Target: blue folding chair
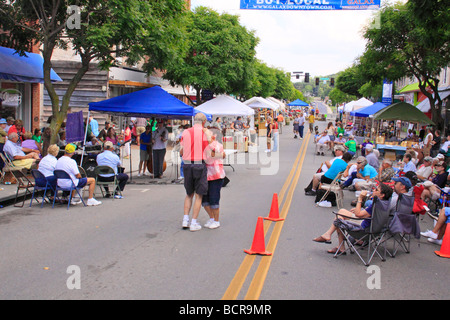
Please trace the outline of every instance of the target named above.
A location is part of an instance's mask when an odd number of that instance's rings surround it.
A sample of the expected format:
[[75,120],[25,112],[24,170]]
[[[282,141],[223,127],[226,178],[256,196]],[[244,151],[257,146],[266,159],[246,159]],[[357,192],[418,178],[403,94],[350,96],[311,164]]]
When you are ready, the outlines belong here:
[[[36,169],[32,169],[31,173],[35,181],[34,185],[34,189],[32,195],[32,197],[30,202],[30,206],[31,208],[32,204],[34,198],[39,204],[39,202],[35,196],[36,192],[44,190],[44,195],[43,193],[41,207],[42,208],[46,198],[47,190],[54,190],[53,188],[47,180],[45,176],[38,170]],[[45,180],[46,184],[45,187],[38,186],[36,182],[38,179],[43,180]]]
[[55,201],[57,197],[59,201],[58,195],[58,191],[65,191],[69,192],[69,199],[67,209],[69,209],[72,198],[72,191],[75,190],[80,198],[84,206],[86,206],[86,205],[81,194],[80,193],[81,188],[77,188],[77,187],[72,179],[68,173],[62,170],[54,170],[54,175],[57,181],[57,183],[59,179],[67,179],[71,181],[71,185],[70,188],[63,188],[58,186],[58,183],[56,185],[55,193],[53,201],[53,205],[52,208],[54,207]]

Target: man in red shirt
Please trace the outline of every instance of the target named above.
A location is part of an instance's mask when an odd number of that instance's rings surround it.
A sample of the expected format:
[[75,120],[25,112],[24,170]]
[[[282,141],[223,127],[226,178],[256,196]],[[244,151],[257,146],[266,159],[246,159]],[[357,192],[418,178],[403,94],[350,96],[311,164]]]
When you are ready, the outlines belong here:
[[[182,226],[184,228],[190,227],[190,231],[199,231],[201,227],[197,220],[201,208],[202,196],[206,194],[208,190],[207,171],[205,160],[206,159],[205,150],[208,145],[208,130],[204,127],[207,120],[205,114],[199,113],[194,117],[194,126],[183,131],[180,143],[181,148],[180,152],[184,163],[183,169],[184,177],[184,186],[186,191],[186,195],[184,205],[184,214]],[[193,207],[192,219],[189,226],[189,215],[195,194],[195,199]]]

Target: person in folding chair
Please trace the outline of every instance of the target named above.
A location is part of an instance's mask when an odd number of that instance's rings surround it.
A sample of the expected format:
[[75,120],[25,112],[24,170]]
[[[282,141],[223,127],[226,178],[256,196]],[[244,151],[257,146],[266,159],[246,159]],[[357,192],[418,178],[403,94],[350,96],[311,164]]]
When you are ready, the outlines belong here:
[[56,187],[56,178],[54,175],[54,171],[57,161],[56,156],[58,155],[60,148],[55,144],[48,146],[47,154],[39,163],[38,169],[45,177],[45,179],[36,179],[35,184],[40,187],[45,187],[48,181],[51,187],[49,192],[52,196]]
[[318,180],[313,180],[313,184],[311,190],[305,193],[306,195],[315,196],[317,195],[317,189],[320,185],[320,183],[324,183],[328,184],[332,182],[340,172],[343,172],[347,167],[352,157],[351,153],[345,152],[341,159],[337,158],[333,162],[326,172],[320,177],[320,181]]
[[[114,153],[114,146],[112,142],[106,141],[104,144],[104,151],[97,156],[96,160],[98,166],[107,166],[111,167],[114,171],[118,182],[118,190],[114,191],[114,198],[118,199],[122,199],[124,197],[120,194],[122,193],[129,178],[128,174],[122,173],[118,173],[118,167],[121,167],[122,164],[118,155]],[[110,174],[103,175],[99,174],[98,180],[102,182],[114,182],[114,175]],[[107,197],[111,196],[109,194],[108,186],[104,186],[107,193]]]
[[[338,234],[339,244],[337,247],[326,251],[331,254],[336,254],[338,250],[343,254],[345,254],[345,246],[343,245],[344,239],[344,235],[339,230],[338,225],[345,225],[349,230],[356,231],[363,231],[370,226],[371,220],[370,220],[372,213],[372,203],[364,209],[361,207],[362,201],[367,194],[368,190],[363,190],[359,196],[357,206],[352,210],[340,209],[329,229],[322,235],[313,239],[313,241],[321,243],[331,243],[331,236],[336,230]],[[381,200],[390,200],[393,193],[392,188],[382,183],[373,191],[373,197],[376,197]],[[356,218],[363,219],[360,224],[349,220],[355,217]]]
[[18,134],[16,132],[8,134],[8,139],[5,144],[3,149],[4,153],[10,158],[15,167],[30,169],[32,166],[36,167],[36,162],[40,159],[39,154],[28,148],[23,148],[16,143],[20,140]]
[[[95,178],[89,177],[83,178],[80,173],[76,161],[72,157],[76,149],[76,145],[70,143],[65,146],[65,152],[63,156],[59,158],[55,166],[55,170],[62,170],[69,174],[73,182],[77,188],[82,188],[88,184],[89,190],[89,194],[88,199],[86,205],[91,206],[96,206],[102,204],[93,197],[95,189]],[[71,181],[68,179],[58,179],[57,183],[59,187],[64,188],[71,188]],[[72,198],[71,204],[77,204],[82,203],[82,199]],[[74,198],[76,195],[76,190],[71,193]]]

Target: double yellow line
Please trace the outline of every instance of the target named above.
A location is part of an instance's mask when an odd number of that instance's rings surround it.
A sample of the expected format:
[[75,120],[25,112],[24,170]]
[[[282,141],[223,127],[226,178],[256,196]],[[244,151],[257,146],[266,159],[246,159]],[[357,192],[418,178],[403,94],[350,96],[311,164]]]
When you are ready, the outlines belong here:
[[[288,212],[292,201],[293,195],[299,179],[309,140],[310,133],[309,130],[306,134],[299,152],[291,170],[278,196],[280,206],[286,194],[286,199],[280,211],[280,218],[286,218]],[[221,300],[236,300],[242,289],[248,275],[256,258],[256,255],[246,255],[225,293]],[[269,270],[273,255],[268,256],[261,256],[259,266],[255,272],[244,299],[247,300],[255,300],[259,299],[267,274]],[[285,220],[274,222],[274,227],[266,247],[267,251],[274,254],[282,228]],[[264,234],[266,235],[273,221],[264,220]]]

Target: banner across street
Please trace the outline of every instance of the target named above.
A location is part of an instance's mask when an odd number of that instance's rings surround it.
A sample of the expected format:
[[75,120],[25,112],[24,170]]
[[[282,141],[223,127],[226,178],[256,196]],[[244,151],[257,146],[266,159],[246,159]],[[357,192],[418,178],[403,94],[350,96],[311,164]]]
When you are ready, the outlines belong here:
[[240,9],[269,10],[374,10],[380,8],[380,0],[240,0]]

